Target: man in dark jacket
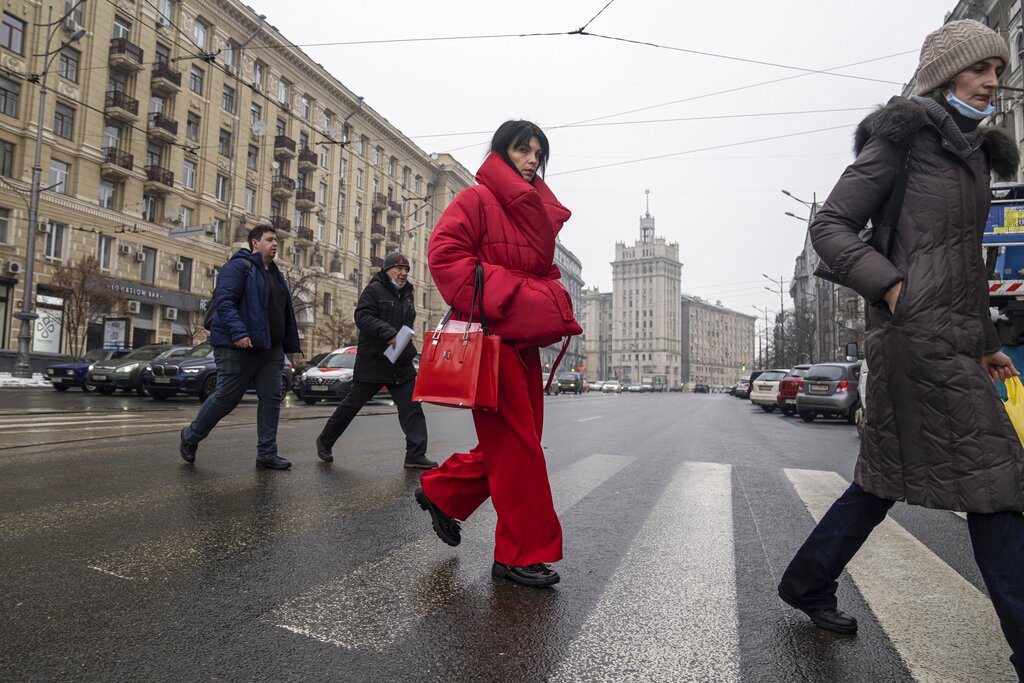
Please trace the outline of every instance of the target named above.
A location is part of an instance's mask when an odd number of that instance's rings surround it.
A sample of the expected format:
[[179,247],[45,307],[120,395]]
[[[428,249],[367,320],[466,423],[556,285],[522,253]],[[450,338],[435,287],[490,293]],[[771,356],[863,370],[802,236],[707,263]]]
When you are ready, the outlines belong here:
[[356,307],[354,318],[359,331],[358,346],[353,377],[348,392],[316,440],[317,455],[325,462],[333,462],[332,448],[359,411],[382,387],[386,386],[398,409],[399,420],[406,437],[405,468],[428,469],[435,468],[438,464],[426,458],[427,434],[425,418],[420,405],[412,401],[416,372],[413,363],[416,353],[415,345],[410,341],[393,364],[383,353],[390,347],[394,347],[400,329],[404,326],[412,328],[415,320],[414,287],[408,282],[409,260],[403,253],[393,252],[385,257],[382,271],[374,276],[362,293]]
[[237,406],[251,383],[258,395],[257,424],[258,446],[256,463],[258,468],[288,469],[291,463],[277,455],[277,429],[283,389],[281,380],[285,353],[301,352],[295,315],[286,281],[274,262],[278,246],[276,232],[270,225],[260,224],[248,233],[249,249],[239,249],[220,270],[211,306],[216,307],[210,326],[210,338],[217,367],[216,389],[203,404],[195,420],[180,432],[180,455],[188,463],[194,462],[198,443],[207,436],[217,423]]

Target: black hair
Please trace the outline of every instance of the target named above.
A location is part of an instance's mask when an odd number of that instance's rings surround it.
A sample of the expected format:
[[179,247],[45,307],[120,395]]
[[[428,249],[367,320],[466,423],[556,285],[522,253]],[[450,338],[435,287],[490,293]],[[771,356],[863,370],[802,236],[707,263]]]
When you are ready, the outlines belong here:
[[543,178],[550,151],[548,139],[539,126],[527,120],[510,120],[503,123],[496,131],[491,142],[491,151],[496,153],[511,167],[518,172],[517,168],[508,155],[509,147],[529,146],[531,138],[536,137],[540,143],[541,151],[538,173]]
[[253,242],[260,240],[264,234],[270,232],[276,234],[276,230],[274,226],[268,223],[263,223],[255,225],[249,232],[247,238],[249,250],[252,250],[253,246]]

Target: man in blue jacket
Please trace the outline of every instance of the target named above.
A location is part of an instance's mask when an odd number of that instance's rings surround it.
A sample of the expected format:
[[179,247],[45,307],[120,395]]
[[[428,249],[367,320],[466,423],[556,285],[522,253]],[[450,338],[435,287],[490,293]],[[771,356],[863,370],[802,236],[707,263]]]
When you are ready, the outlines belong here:
[[292,463],[277,455],[277,430],[283,389],[281,380],[285,354],[301,352],[295,315],[286,281],[274,262],[278,247],[276,232],[269,224],[260,224],[250,230],[248,237],[249,249],[239,249],[219,272],[211,306],[216,307],[210,326],[210,338],[217,367],[216,389],[203,404],[195,420],[180,432],[180,455],[188,463],[194,462],[198,443],[208,436],[217,423],[237,406],[250,384],[254,385],[258,397],[257,420],[258,449],[256,462],[257,468],[288,469]]

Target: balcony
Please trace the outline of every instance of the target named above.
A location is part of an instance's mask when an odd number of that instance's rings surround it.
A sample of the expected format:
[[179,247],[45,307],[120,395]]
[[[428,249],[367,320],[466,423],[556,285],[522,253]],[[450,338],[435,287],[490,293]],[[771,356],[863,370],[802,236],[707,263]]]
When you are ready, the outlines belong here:
[[375,193],[373,199],[373,209],[383,209],[387,208],[388,204],[388,199],[386,195],[382,193]]
[[149,116],[147,130],[149,137],[158,140],[171,144],[176,143],[178,138],[178,123],[168,118],[159,112],[152,112]]
[[296,230],[296,245],[301,247],[305,246],[309,246],[313,243],[314,237],[313,229],[308,227],[298,227]]
[[315,170],[318,165],[318,157],[315,151],[308,148],[305,148],[298,152],[298,168],[301,170],[308,171]]
[[387,235],[386,245],[389,250],[399,250],[401,246],[401,233],[396,231],[389,231]]
[[181,89],[182,76],[180,72],[172,68],[168,62],[158,62],[153,67],[151,74],[151,90],[159,94],[166,95],[173,95],[178,93]]
[[131,124],[135,123],[138,119],[138,101],[120,90],[106,91],[104,113],[106,117],[114,119]]
[[101,174],[104,178],[118,180],[124,179],[130,176],[133,169],[133,155],[121,151],[115,147],[107,147],[102,149],[101,170]]
[[386,227],[381,224],[375,223],[371,225],[370,237],[371,241],[377,242],[384,239],[386,235]]
[[384,264],[384,260],[382,257],[372,256],[371,255],[370,260],[371,266],[375,268],[382,269]]
[[143,50],[124,38],[113,38],[110,43],[109,52],[109,63],[114,68],[135,72],[143,69]]
[[390,216],[396,217],[400,217],[402,213],[402,206],[400,202],[395,201],[391,201],[388,205],[388,211]]
[[292,225],[290,220],[279,216],[270,216],[269,222],[277,232],[291,232]]
[[296,144],[294,140],[284,135],[276,135],[274,143],[274,155],[276,159],[293,159],[296,155]]
[[317,197],[315,192],[310,189],[301,187],[296,189],[295,194],[295,198],[296,208],[300,210],[311,210],[317,206]]
[[277,176],[272,179],[271,193],[274,198],[283,199],[287,199],[293,196],[295,191],[295,181],[289,177],[281,176]]
[[145,166],[146,177],[144,186],[146,193],[167,194],[174,186],[174,173],[161,167],[153,165]]

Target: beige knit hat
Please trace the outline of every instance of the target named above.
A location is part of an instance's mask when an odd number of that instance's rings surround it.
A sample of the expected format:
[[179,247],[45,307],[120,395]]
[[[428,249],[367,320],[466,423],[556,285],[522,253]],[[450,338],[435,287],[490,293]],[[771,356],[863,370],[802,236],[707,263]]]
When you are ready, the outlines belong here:
[[950,82],[959,73],[970,66],[990,57],[997,57],[1003,60],[1004,66],[1009,66],[1009,46],[999,34],[978,21],[966,19],[949,22],[927,36],[921,49],[919,65],[916,72],[916,94],[922,95]]

